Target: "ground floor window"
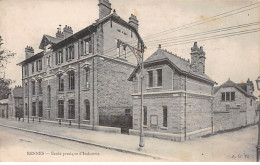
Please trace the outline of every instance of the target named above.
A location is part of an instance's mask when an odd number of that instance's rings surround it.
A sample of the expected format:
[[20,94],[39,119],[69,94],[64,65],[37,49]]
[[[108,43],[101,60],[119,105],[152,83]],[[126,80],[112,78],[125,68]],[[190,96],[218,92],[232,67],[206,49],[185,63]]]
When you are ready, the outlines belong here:
[[84,103],[85,101],[85,107],[86,111],[85,120],[90,120],[90,104],[89,100],[85,100]]
[[28,113],[28,106],[26,102],[25,104],[25,114],[27,117]]
[[58,103],[58,118],[64,118],[64,100],[59,100]]
[[163,106],[163,127],[167,127],[167,106]]
[[68,119],[75,119],[75,100],[69,100],[68,103],[69,104],[68,107]]
[[143,125],[147,125],[147,106],[144,106],[143,109],[143,118],[144,116],[143,121]]
[[32,116],[36,116],[36,102],[32,102]]
[[38,115],[39,117],[43,117],[43,108],[42,101],[39,101],[38,104]]

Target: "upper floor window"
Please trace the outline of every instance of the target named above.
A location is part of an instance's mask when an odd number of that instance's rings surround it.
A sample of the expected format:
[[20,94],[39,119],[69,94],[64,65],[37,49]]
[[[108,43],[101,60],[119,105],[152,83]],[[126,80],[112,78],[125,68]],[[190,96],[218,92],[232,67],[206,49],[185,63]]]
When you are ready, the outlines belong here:
[[42,94],[42,80],[40,80],[42,79],[38,80],[38,87],[39,91],[38,89],[39,94]]
[[61,76],[58,77],[59,85],[59,91],[64,91],[64,80],[65,79],[61,78]]
[[123,56],[126,60],[126,53],[127,55],[126,49],[126,45],[123,45],[123,51],[121,56]]
[[84,54],[88,54],[92,53],[92,47],[91,40],[89,39],[85,40],[84,41]]
[[34,62],[31,63],[32,69],[32,73],[34,73]]
[[24,74],[25,76],[28,75],[28,65],[25,65],[24,68]]
[[157,86],[162,86],[162,69],[157,69]]
[[28,85],[29,84],[25,83],[25,96],[28,97]]
[[35,95],[35,81],[32,81],[32,95]]
[[68,74],[69,80],[69,90],[74,90],[75,88],[75,72],[74,71],[70,71]]
[[74,59],[74,46],[70,46],[68,49],[68,58],[69,60]]
[[36,69],[37,71],[41,71],[42,69],[42,59],[40,59],[36,61]]
[[56,52],[56,64],[60,64],[63,63],[63,54],[62,49],[60,52],[59,50],[57,54]]
[[250,106],[252,106],[253,102],[252,98],[251,100],[250,98]]
[[235,101],[235,92],[222,92],[221,95],[221,100],[224,101]]
[[88,88],[89,88],[89,86],[90,82],[89,84],[90,78],[90,69],[88,66],[85,70],[85,74],[86,72],[85,77],[85,87]]
[[148,71],[148,85],[149,87],[153,87],[153,71]]

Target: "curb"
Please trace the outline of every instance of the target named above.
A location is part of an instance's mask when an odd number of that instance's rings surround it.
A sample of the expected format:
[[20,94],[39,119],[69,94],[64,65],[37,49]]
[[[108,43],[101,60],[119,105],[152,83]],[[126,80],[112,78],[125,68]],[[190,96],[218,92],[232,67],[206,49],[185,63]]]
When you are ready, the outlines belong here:
[[114,150],[119,152],[128,153],[141,156],[149,157],[155,159],[162,159],[166,160],[168,159],[164,158],[157,156],[149,154],[138,152],[131,150],[127,150],[110,146],[106,146],[104,145],[91,142],[83,141],[84,140],[75,139],[67,137],[56,135],[46,133],[42,132],[34,131],[12,126],[0,124],[0,126],[14,129],[27,132],[38,134],[51,137],[57,138],[65,140],[67,140],[80,143],[94,146],[107,149]]

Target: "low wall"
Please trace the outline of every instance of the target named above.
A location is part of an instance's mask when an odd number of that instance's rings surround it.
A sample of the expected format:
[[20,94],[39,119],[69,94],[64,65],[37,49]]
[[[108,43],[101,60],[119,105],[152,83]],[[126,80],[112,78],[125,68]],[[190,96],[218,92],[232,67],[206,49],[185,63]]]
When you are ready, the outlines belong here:
[[246,111],[241,111],[237,109],[235,110],[220,112],[214,112],[214,121],[213,119],[214,127],[214,132],[225,131],[223,130],[228,130],[241,127],[244,126],[246,126],[247,122]]

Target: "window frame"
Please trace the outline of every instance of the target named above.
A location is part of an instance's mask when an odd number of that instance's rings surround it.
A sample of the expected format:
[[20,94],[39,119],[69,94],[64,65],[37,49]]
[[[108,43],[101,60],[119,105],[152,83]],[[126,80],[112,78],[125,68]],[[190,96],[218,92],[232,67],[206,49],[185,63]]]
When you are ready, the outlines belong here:
[[68,101],[68,119],[75,119],[75,115],[76,117],[75,112],[75,100],[73,99],[69,100]]
[[143,106],[143,125],[146,126],[147,126],[148,120],[148,118],[147,115],[148,117],[147,112],[147,106]]
[[167,128],[168,126],[168,107],[167,106],[163,106],[163,127]]
[[75,72],[74,71],[70,71],[71,72],[68,72],[69,86],[69,90],[75,90]]
[[64,118],[64,100],[58,100],[58,118]]
[[146,71],[148,72],[148,87],[151,88],[153,87],[153,70]]
[[[162,81],[163,77],[162,76],[162,69],[158,69],[156,70],[157,74],[157,86],[162,87]],[[160,72],[160,77],[159,74],[159,70]],[[160,83],[159,84],[159,82],[160,82]]]

